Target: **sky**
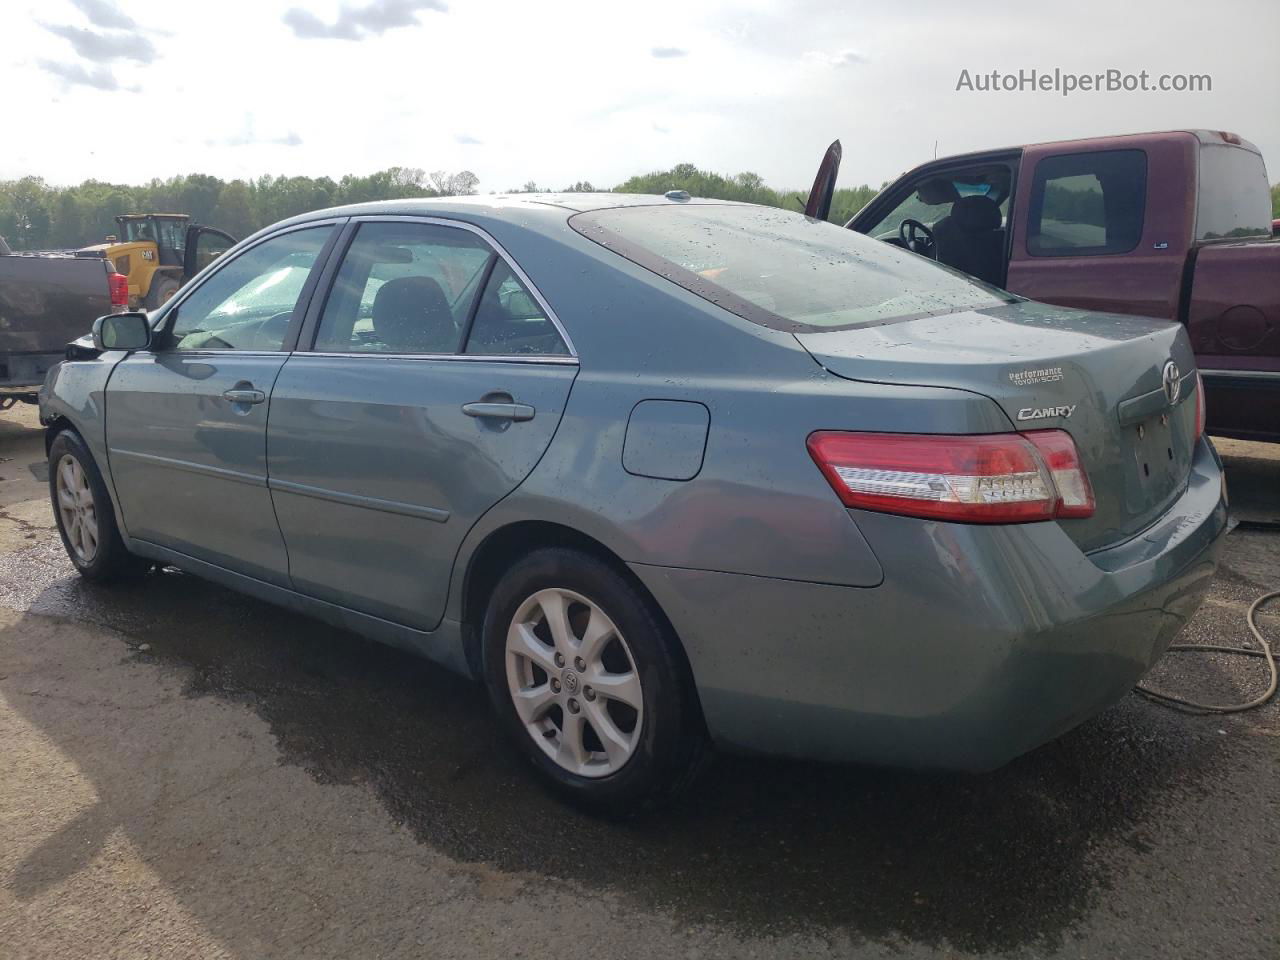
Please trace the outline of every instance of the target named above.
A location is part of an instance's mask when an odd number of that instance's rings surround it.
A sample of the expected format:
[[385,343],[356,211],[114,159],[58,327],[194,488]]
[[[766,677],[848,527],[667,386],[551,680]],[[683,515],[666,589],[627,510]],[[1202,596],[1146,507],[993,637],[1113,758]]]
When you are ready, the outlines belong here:
[[[779,2],[775,0],[646,0],[642,3],[566,0],[176,0],[8,0],[0,43],[0,84],[6,92],[0,180],[34,173],[54,185],[94,179],[133,183],[198,171],[226,178],[281,174],[337,176],[399,166],[477,173],[480,192],[509,190],[531,180],[556,189],[583,179],[609,187],[635,174],[689,162],[724,174],[753,170],[775,187],[808,187],[826,145],[838,136],[845,147],[840,186],[877,185],[932,157],[1014,144],[1148,130],[1200,127],[1235,131],[1262,148],[1272,182],[1280,180],[1280,0],[1016,2]],[[962,75],[1056,69],[1079,74],[1116,70],[1211,75],[1211,92],[984,92],[956,89]]]

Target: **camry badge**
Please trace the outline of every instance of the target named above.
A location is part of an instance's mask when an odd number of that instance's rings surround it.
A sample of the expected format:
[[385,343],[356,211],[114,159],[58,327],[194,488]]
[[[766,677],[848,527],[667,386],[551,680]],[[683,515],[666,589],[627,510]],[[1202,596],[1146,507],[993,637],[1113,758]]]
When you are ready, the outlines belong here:
[[1076,403],[1071,405],[1063,405],[1041,408],[1025,407],[1018,410],[1017,417],[1018,421],[1024,421],[1054,417],[1069,418],[1077,407]]
[[1181,380],[1179,368],[1174,361],[1170,360],[1165,364],[1162,374],[1162,387],[1168,402],[1170,406],[1174,405],[1179,398],[1181,386]]

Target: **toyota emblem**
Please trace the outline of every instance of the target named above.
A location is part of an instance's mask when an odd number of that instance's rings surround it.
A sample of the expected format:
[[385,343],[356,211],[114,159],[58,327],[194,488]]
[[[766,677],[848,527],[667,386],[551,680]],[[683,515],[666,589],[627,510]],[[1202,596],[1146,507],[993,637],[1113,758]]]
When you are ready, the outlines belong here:
[[1164,365],[1162,376],[1162,385],[1165,395],[1170,406],[1174,405],[1179,398],[1181,386],[1181,378],[1179,369],[1175,362],[1171,360]]

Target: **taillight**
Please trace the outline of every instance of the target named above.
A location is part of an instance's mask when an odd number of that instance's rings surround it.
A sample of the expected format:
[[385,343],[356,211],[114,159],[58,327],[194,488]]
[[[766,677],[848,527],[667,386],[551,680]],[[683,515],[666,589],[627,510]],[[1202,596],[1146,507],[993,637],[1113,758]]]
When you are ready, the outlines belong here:
[[1195,413],[1195,441],[1198,441],[1205,431],[1206,421],[1206,410],[1204,382],[1198,369],[1196,375],[1196,389],[1195,398],[1196,402]]
[[867,510],[970,523],[1013,523],[1092,515],[1094,504],[1092,492],[1070,435],[1058,429],[1025,433],[954,436],[859,433],[823,431],[812,434],[806,442],[811,455],[845,505]]
[[128,278],[122,273],[109,273],[108,282],[111,306],[115,308],[128,308]]
[[1021,435],[1035,446],[1048,469],[1059,498],[1055,514],[1056,518],[1090,517],[1094,512],[1095,502],[1090,482],[1080,462],[1078,452],[1073,439],[1070,434],[1062,430],[1051,429],[1027,432]]

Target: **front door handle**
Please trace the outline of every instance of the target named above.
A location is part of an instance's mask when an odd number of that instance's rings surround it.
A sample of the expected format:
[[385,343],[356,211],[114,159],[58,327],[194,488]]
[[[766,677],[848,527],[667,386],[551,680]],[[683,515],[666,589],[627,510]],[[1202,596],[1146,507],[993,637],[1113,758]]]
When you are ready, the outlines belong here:
[[223,392],[222,397],[232,403],[253,404],[263,403],[266,399],[266,395],[263,391],[255,389],[249,389],[238,388],[234,389],[229,389]]
[[462,410],[467,416],[492,419],[500,419],[520,422],[532,420],[535,415],[535,408],[527,404],[512,402],[471,402],[463,405]]

